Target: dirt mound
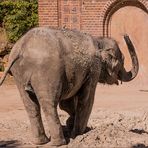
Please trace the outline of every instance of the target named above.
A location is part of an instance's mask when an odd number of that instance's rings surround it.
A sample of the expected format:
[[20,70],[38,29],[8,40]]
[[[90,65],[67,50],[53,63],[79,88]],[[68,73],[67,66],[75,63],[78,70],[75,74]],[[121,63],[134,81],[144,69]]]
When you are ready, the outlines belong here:
[[87,133],[83,135],[77,137],[75,140],[71,141],[68,147],[75,147],[73,146],[80,147],[132,147],[140,145],[148,145],[148,142],[146,142],[148,134],[147,129],[148,124],[147,120],[147,115],[142,117],[141,116],[133,115],[129,112],[127,113],[132,115],[130,115],[130,116],[116,112],[112,113],[109,111],[103,111],[101,110],[97,112],[98,116],[99,117],[92,117],[90,121],[90,122],[92,129]]

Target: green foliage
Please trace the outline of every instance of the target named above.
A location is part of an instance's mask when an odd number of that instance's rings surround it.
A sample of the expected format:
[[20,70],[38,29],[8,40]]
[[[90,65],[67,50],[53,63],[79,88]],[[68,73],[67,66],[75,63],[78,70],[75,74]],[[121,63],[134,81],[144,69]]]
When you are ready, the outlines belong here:
[[0,24],[4,24],[3,25],[6,30],[7,35],[10,42],[15,42],[27,31],[31,28],[38,25],[38,5],[37,0],[0,0]]

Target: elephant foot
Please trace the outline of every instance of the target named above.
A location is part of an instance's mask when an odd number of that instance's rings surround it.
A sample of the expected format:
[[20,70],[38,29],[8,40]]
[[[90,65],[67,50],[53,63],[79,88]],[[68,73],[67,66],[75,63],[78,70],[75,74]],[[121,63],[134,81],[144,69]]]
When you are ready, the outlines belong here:
[[52,146],[60,146],[68,144],[67,143],[65,139],[52,139],[51,142],[50,142],[47,144],[45,145]]
[[73,140],[77,135],[75,131],[72,131],[70,135],[70,136]]
[[57,139],[52,139],[50,143],[50,145],[54,146],[58,146],[65,145],[67,144],[65,139],[63,138],[55,138]]
[[48,143],[50,141],[48,137],[45,135],[42,136],[34,138],[33,143],[36,145],[42,145]]
[[74,127],[72,131],[70,137],[73,139],[77,137],[75,136],[81,135],[85,132],[81,130],[83,129],[78,129],[78,127]]

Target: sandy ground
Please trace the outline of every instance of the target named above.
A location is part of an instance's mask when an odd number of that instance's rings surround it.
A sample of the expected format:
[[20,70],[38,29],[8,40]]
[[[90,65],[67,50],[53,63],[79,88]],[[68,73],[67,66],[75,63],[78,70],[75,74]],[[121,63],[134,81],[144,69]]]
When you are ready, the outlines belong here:
[[[148,147],[148,87],[139,88],[138,86],[134,87],[125,84],[118,86],[106,86],[98,85],[96,92],[95,101],[93,109],[88,125],[90,129],[89,131],[82,135],[78,136],[74,139],[70,139],[70,141],[67,146],[62,146],[62,148],[94,148],[98,147],[102,148],[117,147],[121,148],[121,147],[144,148]],[[14,84],[8,85],[6,82],[0,89],[0,147],[15,147],[20,148],[22,147],[26,148],[37,147],[41,146],[35,146],[31,144],[31,137],[30,126],[28,118],[16,87]],[[59,110],[60,120],[64,126],[66,120],[68,116],[67,114]],[[48,127],[44,119],[45,126]],[[46,145],[40,147],[47,147]]]

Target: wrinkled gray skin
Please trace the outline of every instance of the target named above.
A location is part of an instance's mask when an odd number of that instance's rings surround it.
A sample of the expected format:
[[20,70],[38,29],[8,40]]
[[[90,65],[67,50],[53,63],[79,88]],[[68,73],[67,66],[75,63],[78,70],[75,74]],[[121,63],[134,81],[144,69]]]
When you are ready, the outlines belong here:
[[[57,112],[58,103],[61,109],[66,111],[70,116],[66,123],[71,132],[71,137],[74,137],[79,134],[83,134],[86,128],[89,117],[92,109],[97,82],[111,84],[117,84],[118,80],[122,80],[126,81],[125,78],[129,81],[135,77],[139,69],[134,69],[134,75],[130,75],[130,78],[128,77],[123,66],[123,56],[116,42],[109,38],[93,38],[89,35],[74,31],[66,30],[56,30],[48,28],[43,28],[39,27],[31,30],[22,37],[14,46],[10,54],[8,67],[5,71],[0,83],[1,85],[9,71],[13,74],[13,75],[27,111],[30,121],[35,144],[43,144],[48,142],[49,140],[46,135],[44,129],[41,116],[41,108],[42,108],[49,126],[49,131],[51,136],[51,140],[50,144],[58,146],[66,143],[63,133],[62,127]],[[131,43],[127,35],[126,37],[126,41],[129,47]],[[136,61],[133,60],[134,67],[138,67],[137,58]],[[134,54],[133,57],[137,55]]]

